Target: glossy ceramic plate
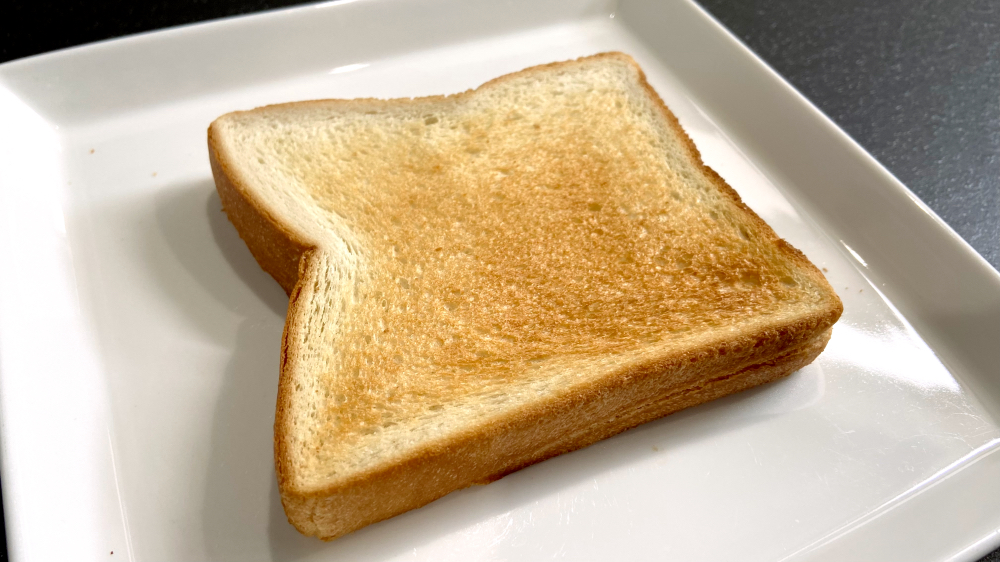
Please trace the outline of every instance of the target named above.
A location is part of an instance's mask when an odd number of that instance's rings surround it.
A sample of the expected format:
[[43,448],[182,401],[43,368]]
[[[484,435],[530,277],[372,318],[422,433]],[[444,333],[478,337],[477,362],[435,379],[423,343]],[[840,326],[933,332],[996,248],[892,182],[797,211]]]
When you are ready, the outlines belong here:
[[[998,544],[1000,524],[1000,276],[868,155],[692,2],[364,0],[311,6],[143,35],[0,65],[0,406],[3,494],[11,559],[268,560],[913,560],[973,559]],[[473,487],[328,544],[301,536],[287,524],[280,505],[272,463],[272,426],[285,295],[257,266],[219,208],[204,147],[206,126],[221,113],[275,102],[324,97],[395,97],[458,92],[519,68],[609,50],[632,53],[713,167],[781,234],[823,268],[846,306],[827,350],[814,364],[780,382],[668,417],[579,451],[532,466],[485,487]]]

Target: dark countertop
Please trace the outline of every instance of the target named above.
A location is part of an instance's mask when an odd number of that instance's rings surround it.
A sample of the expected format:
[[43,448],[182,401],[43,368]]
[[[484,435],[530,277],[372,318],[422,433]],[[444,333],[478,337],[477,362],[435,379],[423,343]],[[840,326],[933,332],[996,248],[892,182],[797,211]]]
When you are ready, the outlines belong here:
[[993,265],[1000,270],[1000,2],[993,0],[777,0],[767,1],[698,0],[708,10],[894,174]]
[[[708,10],[891,171],[994,266],[1000,270],[1000,1],[988,0],[698,0]],[[0,21],[4,22],[0,44],[0,62],[108,38],[192,22],[302,3],[294,0],[185,0],[136,3],[111,0],[69,3],[12,1],[0,6]],[[999,549],[984,558],[983,562],[1000,562]],[[5,538],[1,536],[0,562],[7,560]]]

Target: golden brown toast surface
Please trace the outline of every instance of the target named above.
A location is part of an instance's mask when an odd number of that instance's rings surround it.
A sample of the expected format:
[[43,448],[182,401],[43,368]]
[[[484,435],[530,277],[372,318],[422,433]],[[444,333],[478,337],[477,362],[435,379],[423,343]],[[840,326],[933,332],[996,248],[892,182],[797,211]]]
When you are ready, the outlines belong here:
[[[364,481],[444,447],[466,446],[512,421],[557,410],[546,405],[613,391],[631,377],[659,376],[662,388],[678,392],[788,356],[807,363],[822,349],[841,304],[814,266],[774,234],[700,159],[686,136],[628,56],[609,54],[510,74],[469,93],[443,98],[309,102],[264,108],[221,118],[209,133],[218,183],[227,210],[262,265],[286,285],[297,277],[286,332],[276,437],[282,491],[318,499],[352,481]],[[278,246],[305,249],[305,262],[298,271],[270,257]],[[510,468],[543,457],[540,442],[535,453],[510,451]],[[468,471],[456,470],[455,482],[492,476],[473,461]],[[641,409],[644,419],[668,412],[666,407]],[[756,372],[788,374],[780,365]],[[613,406],[625,412],[638,407],[624,402]],[[327,537],[344,532],[310,528]],[[581,427],[560,430],[578,435]]]

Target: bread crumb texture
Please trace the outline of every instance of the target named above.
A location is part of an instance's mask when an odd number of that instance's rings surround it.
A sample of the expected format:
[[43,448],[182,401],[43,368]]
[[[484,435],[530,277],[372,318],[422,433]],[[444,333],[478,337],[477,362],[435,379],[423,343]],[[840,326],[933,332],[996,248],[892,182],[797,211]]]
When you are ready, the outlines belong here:
[[254,185],[270,214],[316,246],[306,257],[297,298],[303,309],[287,326],[289,361],[287,436],[293,486],[313,490],[405,455],[413,447],[505,417],[542,396],[566,392],[637,362],[742,333],[777,316],[794,318],[828,305],[831,293],[817,272],[781,241],[693,156],[692,147],[629,58],[610,56],[521,72],[457,96],[392,101],[362,100],[300,103],[231,114],[217,122],[224,147],[231,159],[243,162],[242,182]]

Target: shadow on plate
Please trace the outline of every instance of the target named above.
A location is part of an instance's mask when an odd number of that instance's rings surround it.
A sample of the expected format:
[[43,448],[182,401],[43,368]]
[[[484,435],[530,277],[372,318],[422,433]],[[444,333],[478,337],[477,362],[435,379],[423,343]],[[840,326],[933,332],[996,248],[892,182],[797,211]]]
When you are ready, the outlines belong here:
[[[212,560],[270,560],[267,532],[277,492],[274,483],[272,435],[282,332],[288,297],[271,277],[261,270],[223,212],[211,178],[164,188],[157,198],[156,217],[160,233],[176,260],[150,259],[155,268],[167,263],[173,270],[155,272],[162,289],[172,297],[178,308],[202,333],[206,341],[231,349],[231,357],[219,380],[218,396],[210,425],[203,429],[210,436],[201,518],[204,550]],[[205,294],[233,314],[220,314],[218,306],[205,306]],[[234,333],[233,315],[237,317]]]

